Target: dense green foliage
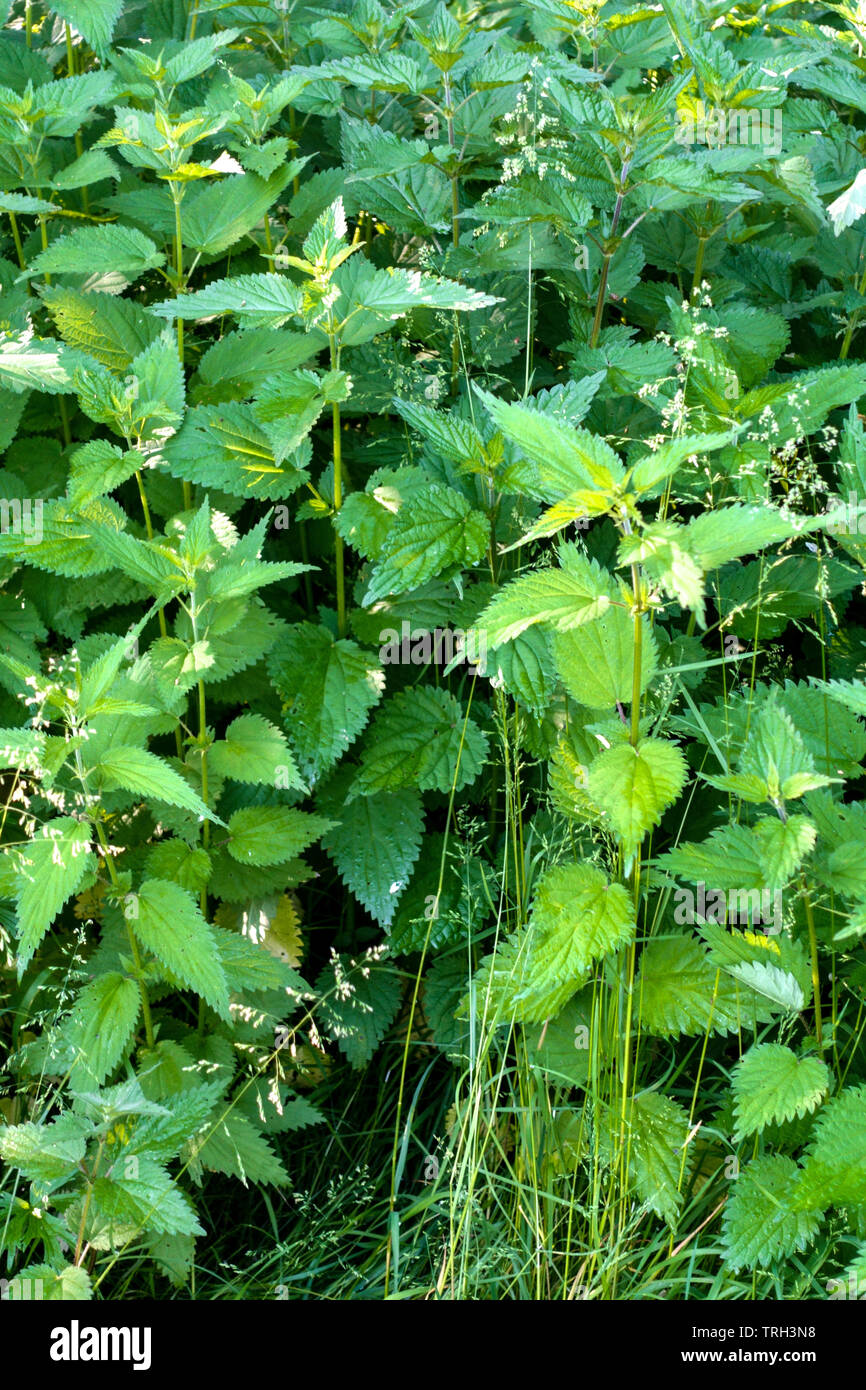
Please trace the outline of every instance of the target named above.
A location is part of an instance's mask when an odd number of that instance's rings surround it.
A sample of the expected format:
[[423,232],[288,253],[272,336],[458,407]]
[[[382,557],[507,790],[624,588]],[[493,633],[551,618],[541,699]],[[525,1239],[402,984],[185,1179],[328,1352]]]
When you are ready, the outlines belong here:
[[866,25],[861,8],[671,0],[648,7],[566,0],[502,4],[182,0],[4,0],[0,55],[0,750],[0,1035],[2,1042],[0,1249],[13,1297],[37,1280],[43,1297],[824,1298],[866,1276],[866,801],[861,799],[866,743],[866,436],[857,403],[866,397]]

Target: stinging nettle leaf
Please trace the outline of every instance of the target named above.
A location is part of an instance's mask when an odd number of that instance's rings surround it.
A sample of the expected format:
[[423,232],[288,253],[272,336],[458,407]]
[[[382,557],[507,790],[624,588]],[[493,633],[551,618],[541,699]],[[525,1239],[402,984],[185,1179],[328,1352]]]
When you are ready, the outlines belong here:
[[228,988],[214,933],[191,898],[177,885],[166,880],[146,879],[137,894],[130,896],[125,905],[125,915],[136,937],[184,986],[195,991],[223,1018],[230,1019]]

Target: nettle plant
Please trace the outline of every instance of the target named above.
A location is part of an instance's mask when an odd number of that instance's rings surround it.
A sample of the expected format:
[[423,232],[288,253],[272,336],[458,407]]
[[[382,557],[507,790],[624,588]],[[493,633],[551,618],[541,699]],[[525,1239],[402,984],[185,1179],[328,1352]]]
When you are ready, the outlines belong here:
[[[863,803],[857,799],[866,749],[866,635],[856,605],[866,563],[866,439],[859,414],[864,272],[861,19],[840,10],[838,30],[761,12],[728,29],[721,6],[514,5],[507,11],[431,4],[61,4],[12,4],[0,43],[0,209],[8,236],[0,264],[2,853],[0,881],[4,1041],[2,1242],[9,1272],[58,1298],[89,1296],[132,1251],[182,1286],[193,1270],[206,1173],[287,1186],[295,1133],[327,1118],[306,1092],[335,1068],[332,1044],[359,1069],[387,1038],[398,1046],[385,1289],[403,1277],[404,1176],[416,1102],[408,1103],[415,1049],[438,1048],[449,1091],[447,1155],[434,1181],[460,1214],[437,1288],[455,1290],[475,1246],[479,1153],[502,1179],[555,1193],[531,1238],[552,1269],[566,1240],[591,1296],[610,1296],[649,1224],[668,1232],[646,1263],[649,1282],[698,1234],[727,1297],[744,1269],[800,1294],[823,1271],[844,1281],[866,1242]],[[442,660],[431,632],[473,636]]]

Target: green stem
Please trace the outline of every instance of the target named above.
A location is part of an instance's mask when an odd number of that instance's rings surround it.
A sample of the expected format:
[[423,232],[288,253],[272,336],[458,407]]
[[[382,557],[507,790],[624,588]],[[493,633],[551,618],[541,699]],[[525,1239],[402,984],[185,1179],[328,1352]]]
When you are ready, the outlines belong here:
[[[13,238],[20,269],[25,270],[26,266],[21,238],[16,216],[13,212],[9,212],[9,216]],[[28,292],[30,289],[28,282]]]
[[93,1186],[99,1169],[106,1140],[104,1135],[100,1140],[93,1168],[87,1179],[87,1184],[77,1238],[73,1261],[74,1266],[80,1266],[84,1244],[84,1233],[92,1196]]
[[[600,332],[605,304],[610,264],[616,248],[612,246],[604,255],[601,278],[598,291],[589,345],[592,349],[596,346]],[[626,183],[631,161],[631,152],[627,151],[621,169],[619,185],[608,241],[612,240],[616,235],[626,192]]]
[[[184,274],[181,207],[182,195],[178,194],[172,185],[175,213],[175,260],[176,292],[179,296],[184,291],[183,278]],[[182,369],[184,365],[184,320],[178,315],[177,326],[177,339],[179,359]],[[191,483],[185,479],[182,484],[184,509],[188,511],[192,508],[192,494]]]
[[[154,1048],[155,1040],[149,1001],[144,980],[138,944],[129,922],[124,912],[124,918],[136,975],[140,991],[147,1043],[149,1048]],[[110,848],[103,828],[99,820],[94,822],[112,885],[119,891],[120,887],[118,876],[111,857]]]
[[595,348],[599,337],[605,304],[610,262],[612,258],[612,253],[605,253],[602,268],[601,277],[598,290],[594,316],[589,343],[590,348]]
[[639,739],[640,705],[642,674],[642,615],[640,585],[641,581],[638,566],[632,565],[632,583],[636,606],[634,612],[634,643],[630,721],[630,744],[636,748]]
[[[173,189],[175,214],[175,258],[176,292],[179,296],[183,291],[183,276],[184,272],[183,263],[182,225],[181,210],[181,197]],[[179,316],[177,322],[178,353],[181,365],[184,365],[184,323],[183,318]]]
[[69,447],[72,442],[71,432],[65,399],[63,395],[58,395],[58,404],[62,431],[65,447]]
[[[840,352],[840,361],[847,359],[854,332],[858,324],[861,312],[861,310],[858,306],[853,313],[849,322]],[[866,292],[866,272],[865,270],[858,285],[858,295],[863,296]]]
[[801,872],[801,881],[804,897],[804,905],[809,939],[816,1038],[819,1054],[823,1058],[824,1053],[823,1042],[823,1024],[820,994],[821,986],[817,938],[811,899],[805,875]]
[[[340,407],[338,401],[332,401],[333,483],[333,489],[335,520],[342,506],[343,492],[341,427]],[[335,526],[335,558],[338,631],[340,637],[345,636],[347,625],[346,618],[345,565],[343,541]],[[339,370],[339,357],[335,334],[329,334],[331,370]]]
[[703,274],[703,265],[707,239],[701,235],[698,239],[698,247],[695,262],[692,287],[692,295],[699,289],[702,282]]

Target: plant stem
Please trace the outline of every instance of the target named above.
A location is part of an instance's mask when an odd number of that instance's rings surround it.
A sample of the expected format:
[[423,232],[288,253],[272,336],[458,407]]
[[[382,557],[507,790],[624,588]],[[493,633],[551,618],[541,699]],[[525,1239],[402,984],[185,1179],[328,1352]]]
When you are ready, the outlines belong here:
[[[175,216],[175,255],[176,293],[179,294],[183,293],[183,252],[181,206],[181,196],[173,189]],[[181,365],[184,365],[184,323],[183,318],[179,316],[177,322],[178,353]]]
[[82,1208],[82,1213],[77,1237],[73,1263],[76,1267],[80,1265],[84,1243],[84,1232],[93,1191],[93,1187],[99,1168],[106,1140],[104,1135],[100,1140],[92,1171],[88,1176],[86,1191]]
[[695,262],[692,287],[692,295],[699,289],[702,282],[703,272],[703,265],[707,239],[701,235],[698,239],[698,247]]
[[[341,424],[339,401],[332,401],[333,492],[335,519],[342,506],[343,494]],[[335,541],[335,560],[338,625],[339,636],[343,637],[346,632],[345,562],[343,541],[335,525],[334,531]],[[331,370],[337,371],[339,367],[339,355],[335,334],[331,333],[329,337]]]
[[[861,310],[858,306],[854,311],[849,321],[840,353],[840,360],[846,360],[850,347],[854,332],[858,324],[861,312]],[[865,270],[858,285],[858,295],[863,296],[866,292],[866,272]]]
[[[596,346],[600,332],[605,304],[610,266],[616,247],[605,250],[589,345],[591,349]],[[625,186],[631,162],[631,151],[627,151],[622,165],[618,190],[608,239],[608,243],[615,237],[622,210],[626,190]]]
[[809,939],[816,1039],[820,1057],[824,1057],[822,1012],[820,994],[821,985],[818,954],[817,938],[811,899],[805,874],[801,872],[801,882],[804,898],[804,905]]
[[[12,233],[19,265],[22,270],[26,270],[26,262],[24,257],[23,248],[16,216],[12,211],[8,213],[10,221]],[[30,287],[28,281],[28,290],[30,293]]]
[[[452,93],[450,76],[446,71],[443,76],[444,111],[446,119],[448,145],[453,151],[456,147],[456,139],[454,126]],[[457,248],[459,244],[459,198],[458,175],[455,170],[450,174],[451,196],[451,221],[452,247]],[[458,317],[455,311],[454,316],[454,331],[452,337],[452,364],[451,385],[452,393],[456,393],[459,374],[459,338]]]
[[[206,698],[203,679],[199,679],[197,685],[198,717],[198,739],[201,755],[201,800],[208,806],[208,780]],[[197,610],[195,588],[191,591],[190,614],[194,644],[198,644]],[[205,818],[202,827],[202,847],[207,850],[210,838],[210,822]],[[207,918],[207,889],[205,885],[200,891],[200,909],[203,917]],[[202,1020],[202,1012],[200,1009],[199,1019],[200,1025]]]
[[[181,206],[182,196],[171,184],[175,211],[175,255],[176,293],[180,295],[184,291],[183,278],[184,274],[183,259],[182,225]],[[177,326],[177,336],[178,352],[181,368],[184,368],[184,320],[178,315]],[[184,510],[190,510],[192,506],[192,492],[191,483],[187,480],[183,480],[182,487]],[[195,17],[194,13],[193,18],[193,31]]]
[[[153,1048],[155,1044],[152,1020],[146,986],[144,981],[140,955],[137,941],[124,911],[127,934],[140,991],[147,1043],[149,1048]],[[120,887],[118,876],[111,857],[110,848],[101,822],[95,819],[94,823],[112,884],[118,891]]]
[[642,615],[640,587],[641,583],[640,573],[637,565],[632,565],[632,584],[635,596],[634,627],[634,643],[630,721],[630,742],[632,747],[636,747],[639,739],[640,707],[642,676]]

